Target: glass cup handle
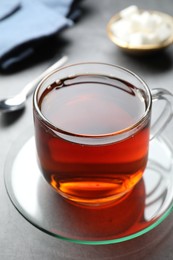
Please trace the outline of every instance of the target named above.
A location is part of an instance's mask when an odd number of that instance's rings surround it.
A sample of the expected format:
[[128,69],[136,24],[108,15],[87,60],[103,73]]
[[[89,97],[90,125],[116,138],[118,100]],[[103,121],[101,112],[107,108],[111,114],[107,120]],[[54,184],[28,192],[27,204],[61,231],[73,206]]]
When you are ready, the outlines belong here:
[[165,128],[172,118],[173,114],[173,94],[167,90],[165,89],[160,88],[156,88],[151,90],[152,97],[152,101],[166,100],[166,104],[160,115],[151,127],[151,129],[150,140],[151,140],[156,136],[161,133],[164,128]]

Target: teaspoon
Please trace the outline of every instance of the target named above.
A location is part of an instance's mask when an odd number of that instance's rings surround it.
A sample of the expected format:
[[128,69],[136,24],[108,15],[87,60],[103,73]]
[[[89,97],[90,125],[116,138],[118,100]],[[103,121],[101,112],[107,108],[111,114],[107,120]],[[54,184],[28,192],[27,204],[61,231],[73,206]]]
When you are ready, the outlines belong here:
[[7,113],[7,112],[11,112],[23,109],[25,106],[26,100],[27,98],[32,92],[35,88],[39,81],[49,73],[55,69],[56,69],[64,65],[64,64],[67,60],[68,59],[67,56],[64,56],[51,66],[39,76],[35,79],[27,84],[22,91],[13,97],[8,98],[1,100],[0,101],[0,112]]

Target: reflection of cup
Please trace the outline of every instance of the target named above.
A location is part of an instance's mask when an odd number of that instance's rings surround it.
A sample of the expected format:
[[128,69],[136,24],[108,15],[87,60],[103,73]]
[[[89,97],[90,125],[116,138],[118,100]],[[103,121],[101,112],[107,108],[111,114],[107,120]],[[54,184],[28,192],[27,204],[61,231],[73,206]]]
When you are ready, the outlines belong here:
[[[39,185],[38,194],[39,204],[43,211],[45,226],[53,233],[64,238],[68,238],[71,241],[76,241],[80,242],[89,241],[89,243],[99,244],[102,241],[107,241],[107,243],[111,243],[111,241],[126,240],[128,236],[135,234],[147,225],[144,220],[145,200],[145,184],[142,178],[141,180],[127,196],[118,203],[114,202],[107,205],[88,207],[81,205],[76,208],[76,203],[66,201],[56,194],[57,193],[48,192],[44,182],[40,181]],[[68,220],[70,215],[70,221]]]
[[[140,78],[133,73],[123,68],[111,65],[99,63],[82,63],[62,68],[52,73],[40,83],[35,92],[34,97],[34,116],[36,143],[39,161],[44,176],[49,183],[63,196],[71,200],[88,205],[98,205],[118,199],[130,191],[141,178],[147,163],[150,129],[150,121],[151,115],[152,99],[166,99],[168,92],[157,89],[152,96],[148,87]],[[162,116],[159,120],[159,131],[165,122]],[[169,119],[170,114],[168,114],[165,120]],[[154,129],[158,129],[155,124]]]

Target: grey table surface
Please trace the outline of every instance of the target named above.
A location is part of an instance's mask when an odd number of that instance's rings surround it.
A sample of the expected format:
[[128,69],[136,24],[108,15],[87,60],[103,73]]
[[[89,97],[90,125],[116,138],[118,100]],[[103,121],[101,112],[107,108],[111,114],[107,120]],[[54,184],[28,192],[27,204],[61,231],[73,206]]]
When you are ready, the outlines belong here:
[[[10,201],[7,195],[4,184],[4,166],[7,161],[8,153],[13,147],[14,141],[27,131],[33,125],[32,110],[32,96],[27,101],[27,107],[23,112],[7,115],[0,115],[0,259],[5,260],[33,260],[90,259],[130,259],[154,259],[160,260],[169,259],[173,259],[173,214],[170,214],[168,218],[158,227],[149,233],[131,241],[118,244],[93,246],[89,245],[80,245],[57,239],[44,233],[33,226],[19,214]],[[24,85],[40,74],[55,59],[64,54],[69,56],[69,63],[84,61],[98,61],[116,64],[123,66],[135,72],[145,80],[151,89],[157,87],[161,87],[173,91],[173,46],[171,46],[164,52],[157,55],[144,57],[128,55],[120,51],[108,38],[106,32],[106,25],[113,14],[130,5],[135,4],[144,9],[154,9],[173,15],[173,0],[155,0],[145,1],[139,0],[133,1],[123,0],[109,0],[105,1],[95,0],[87,0],[80,3],[82,13],[81,17],[74,27],[63,31],[58,37],[57,45],[53,55],[49,58],[43,59],[39,62],[33,62],[33,64],[13,73],[6,74],[0,74],[0,98],[10,96],[16,93],[24,87]],[[165,130],[165,134],[169,137],[171,144],[173,141],[172,130],[173,124],[171,121],[170,124]]]

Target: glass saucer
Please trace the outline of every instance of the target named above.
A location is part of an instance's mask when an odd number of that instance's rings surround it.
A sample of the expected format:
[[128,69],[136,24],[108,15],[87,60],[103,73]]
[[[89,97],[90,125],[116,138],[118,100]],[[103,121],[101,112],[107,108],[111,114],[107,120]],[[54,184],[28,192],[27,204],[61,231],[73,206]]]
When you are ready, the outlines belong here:
[[148,164],[142,179],[125,199],[118,203],[100,207],[86,207],[73,204],[64,199],[53,190],[44,179],[38,166],[33,131],[20,137],[12,147],[6,162],[4,175],[6,190],[12,202],[18,211],[33,225],[48,234],[58,238],[77,243],[93,245],[106,244],[113,244],[130,240],[143,235],[156,227],[163,222],[173,209],[173,148],[168,141],[164,138],[155,139],[150,142],[150,148]]

